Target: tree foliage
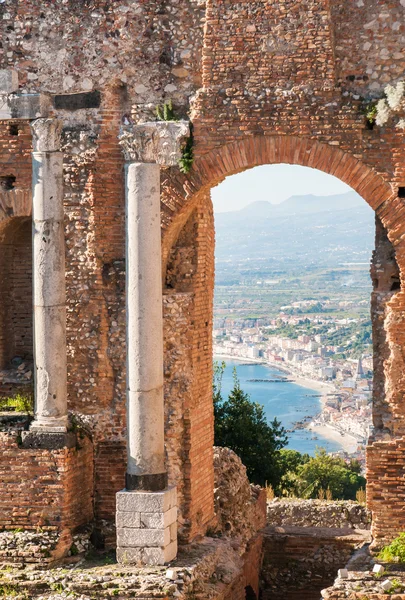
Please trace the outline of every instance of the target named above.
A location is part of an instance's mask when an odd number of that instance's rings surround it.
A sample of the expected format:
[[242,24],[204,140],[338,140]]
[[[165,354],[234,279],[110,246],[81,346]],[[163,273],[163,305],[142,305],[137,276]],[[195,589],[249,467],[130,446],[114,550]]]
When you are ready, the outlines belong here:
[[285,471],[281,474],[278,490],[282,495],[291,495],[306,498],[318,498],[320,493],[329,490],[334,499],[356,499],[356,492],[366,484],[365,479],[360,474],[360,465],[357,461],[353,460],[348,463],[342,458],[328,454],[325,449],[319,448],[313,458],[302,454],[303,460],[295,464],[284,464]]
[[224,363],[220,364],[216,363],[214,367],[214,379],[213,388],[215,423],[215,445],[228,447],[236,452],[246,467],[249,479],[254,483],[262,485],[268,483],[275,484],[277,477],[277,452],[287,444],[287,438],[286,433],[280,422],[276,419],[268,423],[262,405],[252,401],[247,393],[243,392],[235,368],[234,372],[234,385],[227,399],[223,399],[221,391],[222,378],[225,367]]

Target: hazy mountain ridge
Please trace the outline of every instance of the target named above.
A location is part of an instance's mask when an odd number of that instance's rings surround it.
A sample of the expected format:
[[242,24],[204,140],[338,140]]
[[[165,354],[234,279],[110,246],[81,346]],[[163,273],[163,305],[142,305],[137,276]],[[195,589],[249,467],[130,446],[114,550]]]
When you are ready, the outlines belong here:
[[226,271],[226,277],[238,278],[243,272],[261,270],[273,270],[278,267],[288,271],[313,266],[334,268],[347,262],[356,262],[369,263],[374,245],[374,215],[372,209],[353,191],[352,193],[329,197],[305,196],[295,196],[278,205],[262,202],[256,202],[239,211],[216,214],[215,218],[216,230],[216,268],[218,280],[222,279]]
[[343,194],[328,196],[317,196],[313,195],[293,196],[279,204],[273,204],[268,201],[263,200],[255,201],[240,210],[221,213],[216,213],[216,218],[222,220],[231,218],[236,220],[248,217],[271,217],[292,215],[299,214],[309,214],[323,212],[332,212],[364,207],[370,210],[366,203],[355,191]]

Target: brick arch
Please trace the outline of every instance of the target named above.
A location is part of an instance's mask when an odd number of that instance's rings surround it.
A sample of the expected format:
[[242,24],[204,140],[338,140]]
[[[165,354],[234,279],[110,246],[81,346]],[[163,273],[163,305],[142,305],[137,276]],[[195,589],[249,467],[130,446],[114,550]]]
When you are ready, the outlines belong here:
[[31,217],[32,209],[32,192],[27,190],[13,189],[14,190],[2,191],[0,193],[0,233],[9,222],[17,217]]
[[[162,180],[163,272],[166,272],[165,260],[176,243],[192,212],[204,202],[210,207],[210,190],[229,176],[260,165],[285,163],[311,167],[335,176],[357,191],[374,210],[395,249],[395,258],[401,272],[402,289],[388,298],[381,317],[386,335],[386,355],[381,366],[383,370],[384,417],[382,426],[377,424],[374,435],[376,440],[388,435],[393,436],[391,447],[394,456],[397,448],[395,436],[405,436],[405,378],[405,360],[403,350],[405,343],[405,205],[396,192],[396,185],[389,175],[371,168],[352,154],[332,145],[321,143],[316,140],[291,136],[264,136],[247,138],[239,142],[227,144],[204,155],[199,154],[196,146],[196,161],[189,176],[167,172]],[[196,481],[202,481],[207,474],[203,469],[212,474],[212,433],[210,415],[212,420],[212,348],[211,343],[213,270],[208,271],[206,257],[213,257],[213,224],[208,222],[200,243],[201,257],[197,263],[202,284],[193,287],[194,307],[184,316],[187,328],[197,334],[192,344],[191,358],[187,364],[192,384],[192,396],[197,408],[196,413],[191,411],[189,417],[190,428],[183,446],[189,466],[190,487]],[[380,465],[381,448],[377,443],[375,453],[373,445],[369,447],[368,486],[369,506],[378,513],[373,527],[374,535],[381,538],[391,526],[383,519],[397,500],[391,500],[390,508],[385,507],[381,478],[385,467]],[[197,497],[194,485],[193,503],[190,511],[193,530],[203,532],[208,517],[200,523],[193,515],[205,514],[203,502]],[[201,414],[207,415],[207,422],[201,425]],[[208,325],[205,330],[197,329],[204,321]],[[198,223],[204,213],[198,209]],[[401,518],[403,522],[405,512],[401,504]],[[171,398],[169,393],[165,400],[170,404]],[[403,463],[399,466],[402,474]]]
[[[196,149],[197,156],[189,176],[177,175],[163,182],[162,211],[163,231],[163,266],[165,271],[167,257],[181,230],[202,194],[219,184],[227,177],[258,166],[284,163],[314,168],[336,177],[348,185],[363,197],[373,210],[377,213],[388,232],[389,239],[395,246],[404,242],[400,239],[405,232],[405,203],[398,198],[391,185],[382,175],[352,154],[332,145],[312,139],[293,136],[253,136],[223,146],[203,155],[198,155],[198,145]],[[405,259],[400,267],[405,274]]]

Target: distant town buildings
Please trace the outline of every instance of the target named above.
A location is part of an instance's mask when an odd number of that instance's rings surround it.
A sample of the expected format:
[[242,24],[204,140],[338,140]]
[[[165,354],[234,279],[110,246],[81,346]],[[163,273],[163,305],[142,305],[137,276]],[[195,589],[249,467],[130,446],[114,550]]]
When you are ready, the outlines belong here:
[[[214,355],[219,358],[231,357],[237,359],[257,361],[286,370],[293,375],[329,384],[330,390],[324,395],[322,412],[314,419],[313,423],[327,425],[341,432],[354,436],[362,447],[366,442],[371,421],[372,381],[372,355],[365,355],[357,360],[340,358],[343,347],[325,345],[325,335],[299,335],[297,339],[274,335],[264,326],[249,328],[235,326],[231,329],[221,327],[214,330]],[[336,329],[341,323],[329,321],[331,329]],[[287,320],[291,325],[292,317]]]

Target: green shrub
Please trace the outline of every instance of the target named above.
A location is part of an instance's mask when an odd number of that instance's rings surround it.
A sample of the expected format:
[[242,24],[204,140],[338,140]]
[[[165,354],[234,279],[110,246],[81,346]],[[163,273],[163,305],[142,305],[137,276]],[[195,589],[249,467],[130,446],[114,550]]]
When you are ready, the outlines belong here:
[[380,560],[386,562],[405,562],[405,532],[399,534],[399,536],[393,540],[391,544],[384,547],[379,553],[377,557]]
[[0,398],[0,412],[6,412],[10,410],[10,409],[16,412],[21,412],[31,414],[33,413],[34,405],[33,395],[27,395],[17,394],[13,397],[8,397]]

